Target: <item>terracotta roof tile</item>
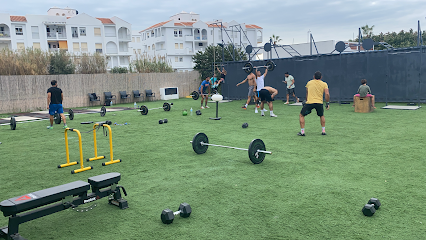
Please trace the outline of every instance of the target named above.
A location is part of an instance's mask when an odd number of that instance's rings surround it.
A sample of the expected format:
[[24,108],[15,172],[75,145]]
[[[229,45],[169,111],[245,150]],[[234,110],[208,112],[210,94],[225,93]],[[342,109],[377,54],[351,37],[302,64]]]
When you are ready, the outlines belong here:
[[246,25],[246,28],[253,28],[262,29],[262,28],[256,25],[252,24],[250,25]]
[[10,16],[10,21],[15,22],[27,22],[26,17],[24,16]]
[[150,27],[139,32],[143,32],[150,29],[154,28],[159,27],[171,21],[172,20],[167,20],[169,21],[161,22]]
[[[208,27],[213,28],[215,27],[220,28],[220,24],[208,24]],[[224,25],[223,28],[226,28]]]
[[112,22],[112,20],[108,18],[96,18],[99,20],[104,24],[114,24],[114,22]]
[[193,22],[179,22],[174,24],[176,26],[191,26],[195,23]]

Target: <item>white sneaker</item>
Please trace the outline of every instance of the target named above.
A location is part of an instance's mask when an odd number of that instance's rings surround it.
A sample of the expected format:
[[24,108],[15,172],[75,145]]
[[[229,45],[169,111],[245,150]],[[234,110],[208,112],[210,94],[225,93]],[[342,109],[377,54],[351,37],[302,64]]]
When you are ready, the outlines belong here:
[[262,110],[261,112],[261,116],[265,116],[264,112]]
[[201,105],[201,109],[204,109],[203,105],[202,107]]
[[298,97],[296,102],[298,103],[299,102],[299,98]]
[[258,113],[258,109],[256,107],[255,109],[255,113]]
[[267,110],[264,108],[262,111],[266,112]]
[[289,104],[289,102],[285,102],[284,104]]
[[205,108],[210,108],[210,107],[206,105]]
[[276,117],[278,116],[272,113],[269,115],[272,117]]

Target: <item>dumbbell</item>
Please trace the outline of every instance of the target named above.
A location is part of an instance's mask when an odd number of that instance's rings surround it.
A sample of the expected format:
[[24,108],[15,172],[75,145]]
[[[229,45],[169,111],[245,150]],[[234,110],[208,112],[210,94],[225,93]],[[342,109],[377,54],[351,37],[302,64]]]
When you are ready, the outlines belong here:
[[381,206],[381,202],[376,198],[371,198],[368,202],[362,209],[363,214],[366,216],[373,216],[377,209]]
[[168,120],[166,119],[162,120],[161,118],[159,121],[159,124],[168,123]]
[[189,204],[187,203],[181,203],[179,207],[178,211],[174,212],[172,210],[168,209],[163,210],[161,214],[161,219],[164,224],[171,224],[173,221],[175,216],[179,214],[181,217],[185,218],[189,217],[192,211],[192,210]]

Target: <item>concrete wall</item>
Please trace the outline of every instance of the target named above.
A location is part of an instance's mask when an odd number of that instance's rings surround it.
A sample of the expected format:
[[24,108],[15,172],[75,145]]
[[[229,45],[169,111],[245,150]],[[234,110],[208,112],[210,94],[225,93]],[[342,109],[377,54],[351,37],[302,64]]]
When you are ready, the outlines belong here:
[[[118,74],[83,74],[61,75],[44,75],[4,76],[0,76],[0,113],[8,113],[33,111],[41,109],[45,110],[47,106],[47,90],[50,86],[50,80],[58,80],[58,85],[62,90],[64,94],[63,106],[67,108],[72,108],[93,105],[89,101],[88,93],[96,92],[101,98],[101,102],[96,102],[97,105],[104,103],[104,92],[111,91],[117,98],[117,103],[134,102],[132,90],[138,90],[145,96],[145,89],[152,89],[156,96],[157,101],[160,99],[160,88],[167,87],[179,87],[179,97],[184,97],[188,95],[193,91],[198,89],[200,82],[200,74],[196,71],[181,73],[152,73]],[[125,91],[131,94],[131,98],[122,100],[120,98],[119,91]]]

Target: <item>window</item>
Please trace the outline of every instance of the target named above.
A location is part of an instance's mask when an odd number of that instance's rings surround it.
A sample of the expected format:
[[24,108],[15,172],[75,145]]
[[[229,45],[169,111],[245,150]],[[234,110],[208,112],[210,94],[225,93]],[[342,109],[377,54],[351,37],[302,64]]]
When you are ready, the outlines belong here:
[[16,36],[17,35],[23,35],[23,30],[22,26],[19,26],[15,27]]
[[78,42],[74,42],[73,45],[73,52],[79,52],[80,50],[80,46]]
[[183,62],[183,57],[179,57],[179,62]]
[[183,49],[183,43],[180,43],[180,49]]
[[31,27],[32,33],[32,38],[35,39],[39,39],[39,33],[38,26],[33,26]]
[[176,29],[174,29],[174,37],[178,37],[178,30]]
[[179,37],[182,37],[182,31],[183,30],[179,29]]
[[152,48],[153,52],[155,49],[155,45],[153,43]]
[[98,53],[102,53],[102,43],[96,43],[95,46],[96,52]]
[[176,55],[175,60],[175,62],[178,62],[178,57]]
[[140,42],[140,37],[136,37],[136,42],[140,43],[138,42]]
[[78,28],[76,27],[71,27],[72,37],[73,38],[78,38]]
[[80,32],[80,36],[86,36],[86,28],[85,27],[81,27],[79,28]]
[[211,35],[213,35],[213,30],[211,30]]
[[180,44],[176,43],[175,44],[175,49],[179,49],[179,46],[178,45]]
[[138,54],[141,54],[141,49],[137,49]]
[[164,45],[165,44],[161,43],[161,49],[164,50]]
[[62,15],[63,16],[65,16],[64,12]]
[[146,33],[147,38],[149,38],[149,32]]
[[56,13],[56,16],[60,16],[59,13]]
[[101,29],[99,28],[94,28],[94,36],[101,36]]
[[203,43],[198,43],[199,46],[203,46]]
[[87,42],[82,42],[81,45],[81,52],[88,52],[88,47]]
[[151,37],[154,37],[154,31],[152,29],[151,33]]
[[135,37],[132,37],[132,42],[135,42]]
[[136,49],[133,49],[134,54],[136,55]]
[[149,45],[148,47],[148,51],[152,50],[151,49]]
[[34,42],[33,45],[33,49],[41,49],[40,43],[38,42]]
[[23,51],[25,48],[25,46],[23,42],[18,42],[17,45],[17,50],[19,51]]

